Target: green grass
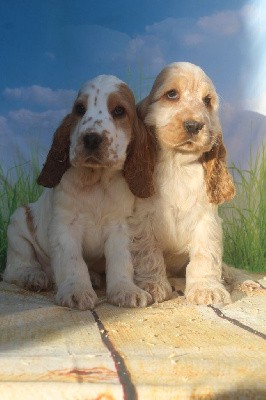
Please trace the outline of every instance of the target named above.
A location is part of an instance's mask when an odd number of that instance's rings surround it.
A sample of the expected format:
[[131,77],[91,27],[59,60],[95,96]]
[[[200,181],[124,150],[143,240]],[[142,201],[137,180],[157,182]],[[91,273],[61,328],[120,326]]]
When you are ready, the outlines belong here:
[[224,261],[234,266],[245,269],[249,271],[260,272],[266,271],[266,146],[264,144],[254,160],[251,153],[248,169],[242,170],[234,165],[231,169],[237,188],[237,194],[235,199],[230,203],[220,208],[220,213],[224,221],[223,227],[224,235]]
[[6,233],[10,218],[13,213],[20,205],[36,201],[44,189],[36,184],[36,178],[39,172],[39,165],[37,157],[33,157],[32,162],[18,165],[4,174],[2,167],[0,165],[0,271],[3,271],[5,266],[7,242]]
[[[224,233],[224,260],[229,264],[252,271],[261,272],[266,270],[266,146],[262,146],[262,150],[257,155],[254,159],[250,156],[250,162],[248,170],[242,170],[234,165],[231,169],[235,181],[237,186],[237,196],[233,201],[225,205],[220,208],[220,213],[224,221],[223,227]],[[22,204],[33,202],[39,197],[42,192],[43,188],[36,184],[36,178],[39,172],[39,164],[38,157],[35,155],[30,163],[22,163],[16,167],[10,169],[8,173],[4,174],[0,166],[0,270],[5,268],[6,250],[7,243],[6,236],[6,232],[10,217],[16,208]]]

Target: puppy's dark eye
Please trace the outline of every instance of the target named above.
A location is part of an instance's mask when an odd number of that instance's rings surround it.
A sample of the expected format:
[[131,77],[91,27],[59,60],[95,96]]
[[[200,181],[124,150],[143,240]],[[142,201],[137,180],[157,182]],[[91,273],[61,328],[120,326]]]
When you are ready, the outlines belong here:
[[166,94],[167,98],[173,100],[179,99],[179,95],[177,91],[173,89],[169,91]]
[[124,116],[125,114],[125,108],[121,106],[117,106],[117,108],[116,106],[112,112],[113,119],[114,118],[119,118]]
[[204,103],[208,108],[211,104],[211,99],[210,95],[208,95],[204,97],[203,100]]
[[82,117],[86,113],[86,109],[84,105],[81,103],[77,103],[75,106],[75,112],[78,116]]

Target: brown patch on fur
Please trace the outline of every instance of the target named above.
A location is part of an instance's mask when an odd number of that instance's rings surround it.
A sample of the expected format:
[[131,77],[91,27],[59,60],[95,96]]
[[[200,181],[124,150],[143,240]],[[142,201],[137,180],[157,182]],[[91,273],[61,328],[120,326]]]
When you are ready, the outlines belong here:
[[[143,121],[137,115],[133,123],[133,128],[132,139],[128,147],[127,156],[124,167],[124,175],[131,191],[136,196],[142,198],[147,198],[153,195],[155,191],[154,188],[153,176],[156,158],[156,141],[151,129],[145,126]],[[144,116],[142,115],[141,105],[138,109],[140,117]]]
[[126,113],[122,118],[113,119],[117,129],[120,129],[127,133],[131,139],[127,151],[127,157],[125,161],[123,170],[125,178],[131,191],[135,196],[143,198],[149,197],[154,193],[153,178],[153,174],[155,163],[155,155],[154,142],[152,137],[145,127],[144,124],[138,116],[136,111],[134,95],[133,94],[126,84],[119,84],[117,92],[110,94],[108,98],[108,108],[110,115],[116,106],[121,106],[125,108]]
[[149,112],[149,107],[152,101],[151,100],[151,95],[148,96],[142,100],[137,104],[137,113],[139,117],[142,121],[144,121],[146,117]]
[[84,120],[82,123],[82,125],[86,125],[88,122],[92,120],[92,117],[88,117],[90,118]]
[[205,170],[205,176],[207,192],[209,199],[210,203],[221,204],[226,201],[230,201],[235,195],[235,188],[232,177],[228,171],[226,163],[226,151],[225,147],[223,143],[221,133],[218,139],[215,144],[210,151],[203,154],[202,159],[203,166]]
[[47,156],[47,159],[37,180],[37,183],[42,186],[51,188],[58,185],[64,173],[70,166],[69,158],[70,138],[71,129],[75,121],[75,117],[73,117],[73,114],[68,114],[64,119],[56,131],[54,135],[51,147]]
[[113,110],[118,106],[122,107],[126,110],[125,115],[118,118],[114,118],[113,121],[117,129],[121,129],[124,132],[130,137],[131,135],[131,131],[132,123],[134,119],[135,104],[135,100],[133,94],[130,90],[126,84],[120,84],[117,91],[112,93],[108,96],[107,105],[109,113],[112,115]]
[[101,125],[103,121],[104,120],[95,120],[94,125]]
[[[75,100],[72,110],[73,114],[75,114],[75,107],[78,105],[82,105],[86,110],[88,106],[88,104],[89,96],[86,94],[80,94],[76,100]],[[78,115],[77,117],[79,117]]]
[[[41,247],[36,234],[36,227],[34,224],[34,217],[32,213],[32,211],[29,204],[28,204],[21,206],[24,208],[25,214],[25,218],[28,229],[31,235],[34,242],[35,242],[34,246],[32,246],[32,250],[35,254],[36,258],[49,278],[52,274],[50,266],[47,262],[49,263],[49,257],[45,252],[43,248]],[[25,239],[22,235],[21,238]]]
[[34,220],[32,212],[29,205],[27,204],[28,205],[23,205],[24,211],[25,209],[25,214],[27,226],[29,230],[30,233],[34,236],[35,236],[35,231]]

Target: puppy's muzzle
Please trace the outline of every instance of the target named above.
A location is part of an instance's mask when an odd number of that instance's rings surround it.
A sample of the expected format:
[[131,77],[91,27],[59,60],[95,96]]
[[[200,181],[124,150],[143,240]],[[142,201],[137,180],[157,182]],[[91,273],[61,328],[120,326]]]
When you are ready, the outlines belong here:
[[92,152],[98,150],[100,145],[102,142],[103,138],[99,134],[92,132],[93,133],[86,134],[83,138],[83,142],[85,149]]
[[199,133],[199,131],[203,128],[204,124],[194,120],[188,120],[183,123],[185,129],[187,133],[194,135]]

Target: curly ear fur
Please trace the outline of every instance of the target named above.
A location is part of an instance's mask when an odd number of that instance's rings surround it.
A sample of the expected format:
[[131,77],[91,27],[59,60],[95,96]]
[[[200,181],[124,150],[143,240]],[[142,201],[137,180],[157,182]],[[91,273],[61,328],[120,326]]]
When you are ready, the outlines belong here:
[[235,188],[232,177],[228,171],[226,163],[226,150],[222,140],[222,135],[220,134],[214,145],[210,151],[203,154],[203,166],[205,170],[205,176],[207,191],[210,203],[221,204],[226,201],[230,201],[234,197],[235,193]]
[[131,191],[136,196],[142,198],[148,198],[154,194],[153,173],[154,172],[156,153],[156,144],[151,132],[148,127],[146,127],[140,118],[136,115],[133,125],[133,129],[132,140],[128,147],[127,156],[124,166],[124,175]]
[[52,144],[46,159],[46,161],[38,178],[37,183],[42,186],[51,188],[58,185],[64,173],[70,166],[69,157],[70,139],[70,135],[72,120],[72,114],[68,114],[57,129],[54,135]]

